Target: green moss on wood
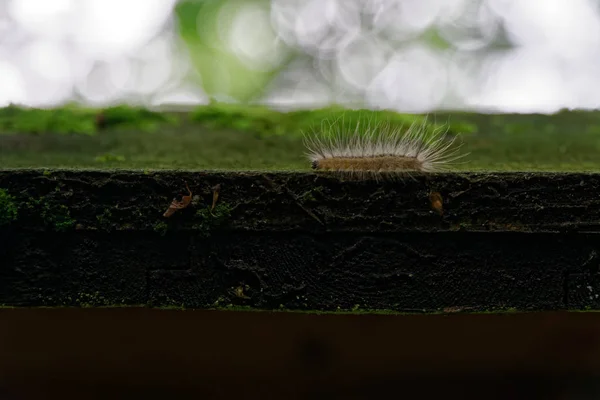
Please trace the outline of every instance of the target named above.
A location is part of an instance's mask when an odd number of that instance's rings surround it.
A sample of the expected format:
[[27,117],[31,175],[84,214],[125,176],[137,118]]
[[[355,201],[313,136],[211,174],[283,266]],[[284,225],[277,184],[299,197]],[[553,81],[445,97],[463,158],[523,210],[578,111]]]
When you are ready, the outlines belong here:
[[232,209],[230,205],[224,202],[219,202],[212,211],[210,207],[201,208],[196,213],[196,217],[199,221],[194,225],[194,229],[198,230],[202,236],[208,237],[214,229],[224,224],[228,220],[231,215],[231,211]]
[[54,199],[47,196],[44,196],[39,198],[31,198],[26,202],[24,203],[24,207],[29,214],[40,219],[42,224],[47,228],[51,229],[58,232],[64,232],[74,228],[76,223],[76,221],[71,217],[69,208],[65,204],[60,204]]
[[52,227],[59,232],[63,232],[72,229],[74,226],[76,221],[71,218],[69,210],[67,206],[63,205],[49,205],[46,203],[42,211],[42,217],[48,226]]
[[[391,111],[383,110],[379,111],[353,110],[340,107],[329,107],[313,110],[302,110],[286,112],[279,112],[264,106],[213,103],[208,105],[200,106],[190,114],[191,121],[200,123],[211,129],[228,129],[238,131],[254,133],[260,136],[282,135],[289,136],[298,136],[307,131],[327,129],[332,122],[345,122],[354,129],[358,121],[362,121],[367,114],[370,123],[387,122],[396,126],[408,126],[414,122],[424,122],[424,116],[401,114]],[[432,123],[431,127],[438,126]]]
[[170,114],[157,112],[142,108],[138,108],[127,106],[117,106],[104,109],[99,114],[102,121],[102,126],[107,127],[120,127],[131,128],[142,131],[154,131],[163,124],[174,124],[178,122],[177,118]]
[[318,201],[316,197],[321,197],[323,193],[323,188],[322,186],[318,186],[308,191],[307,191],[300,196],[300,200],[304,203],[305,202],[314,202]]
[[158,233],[162,236],[165,236],[168,230],[168,225],[166,222],[162,221],[154,224],[153,227],[154,231]]
[[8,225],[17,219],[18,213],[18,208],[14,197],[9,194],[7,190],[3,189],[0,189],[0,226]]
[[127,106],[119,106],[102,109],[87,109],[73,104],[58,108],[47,109],[29,108],[11,105],[0,109],[0,133],[16,133],[39,134],[49,133],[60,134],[71,134],[94,135],[100,130],[111,128],[126,128],[141,131],[155,131],[161,124],[175,124],[179,120],[170,114],[151,111],[146,109]]
[[0,109],[0,131],[11,133],[31,133],[36,134],[51,133],[66,134],[75,133],[87,135],[91,135],[95,132],[95,128],[93,114],[89,111],[74,107],[50,109],[46,109],[26,108],[13,105]]

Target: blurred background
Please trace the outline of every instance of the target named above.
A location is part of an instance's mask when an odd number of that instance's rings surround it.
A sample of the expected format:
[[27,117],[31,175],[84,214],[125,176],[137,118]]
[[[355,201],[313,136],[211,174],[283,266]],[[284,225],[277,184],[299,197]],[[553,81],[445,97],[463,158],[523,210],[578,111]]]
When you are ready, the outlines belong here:
[[564,108],[596,109],[600,103],[600,21],[600,1],[589,0],[264,0],[0,0],[0,107],[11,103],[39,107],[55,107],[72,101],[96,107],[125,102],[142,106],[183,107],[215,101],[266,104],[287,109],[352,104],[374,109],[383,108],[404,112],[427,112],[433,110],[456,110],[551,113]]
[[479,170],[598,171],[597,155],[600,150],[600,73],[600,0],[85,0],[0,0],[0,167],[92,167],[234,169],[308,169],[300,133],[319,130],[323,121],[334,121],[342,115],[352,125],[365,109],[379,111],[373,118],[403,127],[427,114],[430,122],[447,126],[452,134],[460,133],[470,162],[456,165],[457,169]]

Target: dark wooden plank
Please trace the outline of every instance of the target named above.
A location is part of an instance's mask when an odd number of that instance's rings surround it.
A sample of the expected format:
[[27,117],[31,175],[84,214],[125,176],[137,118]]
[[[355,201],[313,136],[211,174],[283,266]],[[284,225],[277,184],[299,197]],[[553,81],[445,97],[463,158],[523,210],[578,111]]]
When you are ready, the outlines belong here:
[[[94,171],[0,171],[0,187],[9,191],[19,208],[18,220],[0,229],[0,304],[21,306],[104,305],[184,306],[197,308],[240,307],[267,309],[426,312],[581,309],[600,308],[598,279],[599,243],[597,231],[599,174],[443,174],[393,183],[347,182],[305,173],[263,174],[259,173]],[[186,180],[198,196],[190,206],[166,220],[162,215],[175,195],[183,192]],[[442,216],[431,209],[428,192],[439,191],[445,200]],[[218,206],[211,216],[212,186],[222,184]]]
[[[46,203],[66,205],[79,230],[110,229],[127,230],[154,230],[163,220],[162,215],[175,195],[185,193],[184,181],[188,182],[196,195],[195,206],[177,214],[167,222],[169,230],[195,230],[203,221],[194,213],[200,208],[212,204],[212,186],[221,184],[220,204],[232,212],[226,220],[227,229],[241,231],[381,232],[450,231],[525,231],[534,232],[597,231],[600,227],[600,174],[565,173],[463,173],[420,176],[394,182],[347,182],[336,178],[309,173],[201,172],[80,171],[0,170],[0,188],[8,189],[22,205],[34,204],[34,200],[42,198]],[[444,201],[444,214],[440,216],[431,207],[429,196],[431,191],[440,192]],[[33,229],[39,227],[39,221],[30,213],[23,211],[19,225]]]

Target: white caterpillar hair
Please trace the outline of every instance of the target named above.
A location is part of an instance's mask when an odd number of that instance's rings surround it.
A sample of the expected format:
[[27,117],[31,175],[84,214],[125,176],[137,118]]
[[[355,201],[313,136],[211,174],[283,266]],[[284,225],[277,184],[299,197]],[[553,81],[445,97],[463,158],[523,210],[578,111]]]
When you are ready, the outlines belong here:
[[315,170],[338,173],[350,178],[362,179],[371,178],[378,180],[383,177],[395,178],[416,173],[426,173],[447,171],[458,160],[468,154],[459,154],[462,143],[455,145],[457,135],[448,136],[448,128],[439,127],[431,128],[426,118],[421,122],[413,122],[406,131],[401,127],[394,127],[389,123],[377,122],[373,127],[369,121],[366,127],[359,120],[354,130],[344,129],[343,124],[331,124],[318,134],[304,135],[304,143],[307,149],[306,154]]

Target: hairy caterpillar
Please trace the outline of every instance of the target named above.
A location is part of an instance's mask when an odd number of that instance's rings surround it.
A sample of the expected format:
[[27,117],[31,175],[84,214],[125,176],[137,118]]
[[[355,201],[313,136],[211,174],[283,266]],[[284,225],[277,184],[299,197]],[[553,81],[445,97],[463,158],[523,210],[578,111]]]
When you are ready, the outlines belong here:
[[370,121],[366,127],[359,121],[353,130],[344,128],[343,124],[336,126],[332,124],[324,129],[321,135],[304,135],[304,144],[307,150],[306,154],[314,170],[334,172],[350,178],[361,179],[373,178],[377,180],[383,177],[394,178],[422,172],[428,173],[445,171],[467,154],[460,154],[461,143],[455,146],[456,136],[448,138],[448,129],[438,128],[430,129],[425,118],[421,123],[413,122],[409,128],[405,131],[388,123],[379,122],[372,127]]

